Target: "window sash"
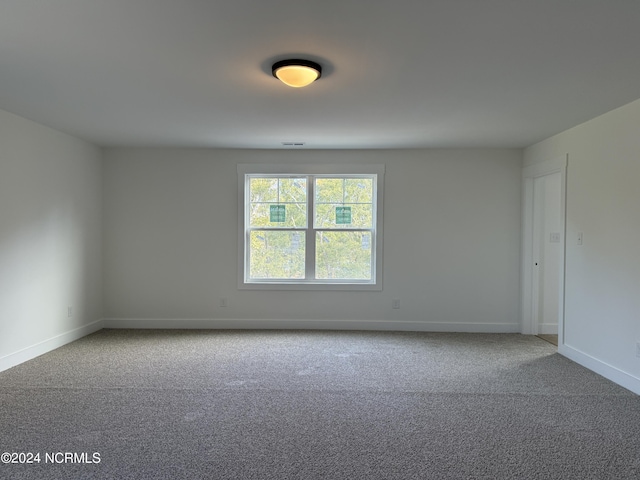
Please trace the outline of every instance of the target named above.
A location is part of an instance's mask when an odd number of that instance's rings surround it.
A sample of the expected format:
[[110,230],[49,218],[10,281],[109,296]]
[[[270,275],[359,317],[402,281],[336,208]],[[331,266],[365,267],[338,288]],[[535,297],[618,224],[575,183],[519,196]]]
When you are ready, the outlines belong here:
[[[295,228],[273,228],[251,227],[246,229],[245,245],[250,245],[246,250],[246,261],[244,269],[245,273],[246,281],[254,283],[355,283],[371,284],[375,278],[376,256],[376,232],[374,228],[364,229],[351,228],[349,229],[328,229],[324,228],[320,229],[310,228],[305,229]],[[299,232],[304,236],[305,260],[305,274],[304,278],[296,279],[284,277],[273,277],[269,278],[253,277],[250,276],[251,255],[252,251],[250,247],[251,241],[251,237],[253,232]],[[322,232],[333,233],[339,233],[343,232],[354,233],[360,232],[369,234],[370,250],[370,273],[368,279],[346,278],[338,278],[334,279],[322,278],[317,278],[317,234]]]

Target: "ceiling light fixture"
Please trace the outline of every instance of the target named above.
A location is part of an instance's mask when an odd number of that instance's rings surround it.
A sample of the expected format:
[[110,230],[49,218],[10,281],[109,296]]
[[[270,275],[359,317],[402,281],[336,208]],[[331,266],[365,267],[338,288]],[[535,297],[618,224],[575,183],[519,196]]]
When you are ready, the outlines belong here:
[[274,63],[272,67],[272,75],[277,78],[287,85],[293,87],[297,88],[306,86],[312,83],[316,80],[321,77],[322,69],[320,65],[312,61],[299,59],[292,59],[288,60],[284,60]]

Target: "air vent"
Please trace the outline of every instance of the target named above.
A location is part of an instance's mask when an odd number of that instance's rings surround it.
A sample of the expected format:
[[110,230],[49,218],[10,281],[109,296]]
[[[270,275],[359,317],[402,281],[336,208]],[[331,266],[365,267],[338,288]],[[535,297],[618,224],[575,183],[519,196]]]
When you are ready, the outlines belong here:
[[285,146],[291,146],[295,147],[304,146],[305,144],[305,142],[282,142],[282,145]]

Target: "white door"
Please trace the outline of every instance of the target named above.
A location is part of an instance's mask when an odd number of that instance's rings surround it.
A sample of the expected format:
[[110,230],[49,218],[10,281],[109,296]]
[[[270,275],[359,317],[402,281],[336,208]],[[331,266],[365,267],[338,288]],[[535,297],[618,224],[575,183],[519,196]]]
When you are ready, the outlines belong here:
[[560,263],[562,246],[561,203],[561,172],[557,172],[534,178],[533,189],[533,299],[533,334],[558,334],[560,298]]

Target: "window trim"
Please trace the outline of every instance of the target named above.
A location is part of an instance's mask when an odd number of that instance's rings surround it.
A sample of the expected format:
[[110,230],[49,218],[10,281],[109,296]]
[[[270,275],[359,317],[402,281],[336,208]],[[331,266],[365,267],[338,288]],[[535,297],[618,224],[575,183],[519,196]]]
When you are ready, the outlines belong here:
[[[383,230],[384,180],[385,166],[381,164],[310,164],[304,165],[282,164],[237,164],[238,188],[238,288],[244,290],[291,290],[382,291],[383,243]],[[245,235],[245,204],[247,196],[245,176],[245,175],[324,175],[328,176],[353,175],[376,175],[377,181],[375,186],[376,200],[374,204],[376,222],[374,244],[374,252],[373,278],[371,282],[362,283],[357,281],[343,280],[330,280],[298,282],[289,282],[281,280],[253,282],[247,281],[245,267],[247,255]],[[308,220],[307,231],[314,230],[313,220],[312,216]]]

